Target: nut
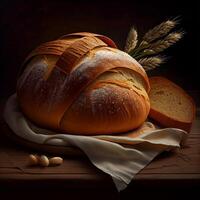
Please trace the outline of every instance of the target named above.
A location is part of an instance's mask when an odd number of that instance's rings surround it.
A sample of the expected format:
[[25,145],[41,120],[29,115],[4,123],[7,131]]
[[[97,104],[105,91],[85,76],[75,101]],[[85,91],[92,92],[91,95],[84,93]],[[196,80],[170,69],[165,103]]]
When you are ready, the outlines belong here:
[[61,165],[63,163],[63,159],[60,157],[53,157],[49,159],[49,164],[52,165]]
[[39,159],[39,164],[44,167],[47,167],[49,164],[49,158],[48,160],[47,156],[43,155],[41,155]]
[[30,154],[29,157],[28,161],[28,165],[33,166],[33,165],[37,165],[39,162],[38,156],[36,155]]

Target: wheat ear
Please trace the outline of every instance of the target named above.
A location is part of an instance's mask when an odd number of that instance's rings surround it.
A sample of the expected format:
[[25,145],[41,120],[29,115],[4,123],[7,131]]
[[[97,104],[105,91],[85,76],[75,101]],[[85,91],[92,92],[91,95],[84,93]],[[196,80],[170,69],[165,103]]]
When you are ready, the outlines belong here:
[[152,29],[147,32],[144,36],[143,38],[143,42],[142,43],[146,42],[149,43],[166,35],[177,25],[177,20],[173,19],[175,20],[169,20],[165,21],[160,24],[156,26]]
[[157,67],[161,64],[165,62],[167,60],[163,57],[159,56],[155,56],[153,57],[143,58],[137,61],[144,67],[142,68],[146,69],[144,70],[147,71],[151,70]]
[[125,52],[129,53],[131,51],[136,47],[138,40],[138,35],[136,29],[133,27],[132,27],[129,32],[127,38],[125,48],[124,47]]
[[182,38],[184,34],[184,32],[175,32],[171,33],[164,38],[165,39],[159,40],[149,46],[149,49],[153,51],[154,51],[155,54],[159,53],[163,51],[174,44]]

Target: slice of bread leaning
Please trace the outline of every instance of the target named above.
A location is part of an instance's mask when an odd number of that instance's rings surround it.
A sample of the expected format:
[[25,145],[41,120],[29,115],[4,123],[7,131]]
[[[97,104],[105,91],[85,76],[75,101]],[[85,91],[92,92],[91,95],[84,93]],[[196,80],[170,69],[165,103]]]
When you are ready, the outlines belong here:
[[184,90],[174,83],[167,79],[163,77],[159,77],[157,76],[155,77],[151,77],[150,79],[150,83],[151,89],[149,95],[151,107],[150,110],[149,117],[155,120],[156,121],[160,124],[166,127],[172,127],[182,129],[188,132],[190,131],[192,124],[193,121],[195,117],[196,108],[193,100]]

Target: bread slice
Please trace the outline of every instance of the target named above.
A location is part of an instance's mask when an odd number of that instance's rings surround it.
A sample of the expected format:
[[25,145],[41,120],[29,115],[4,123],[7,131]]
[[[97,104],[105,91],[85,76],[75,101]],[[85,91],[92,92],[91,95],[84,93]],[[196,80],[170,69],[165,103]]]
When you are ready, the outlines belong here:
[[163,77],[151,77],[150,79],[150,83],[151,89],[149,94],[150,102],[150,111],[149,116],[153,119],[160,123],[162,125],[166,127],[173,127],[182,129],[188,132],[190,131],[192,123],[195,117],[195,113],[196,109],[195,104],[193,100],[184,90],[174,83],[167,79]]

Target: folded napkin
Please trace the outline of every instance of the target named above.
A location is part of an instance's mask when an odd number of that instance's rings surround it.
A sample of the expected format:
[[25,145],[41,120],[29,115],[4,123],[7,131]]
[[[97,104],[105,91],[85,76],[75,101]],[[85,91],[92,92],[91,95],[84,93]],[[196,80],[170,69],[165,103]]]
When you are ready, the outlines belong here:
[[87,156],[94,165],[101,170],[111,176],[118,190],[119,191],[124,190],[137,173],[147,165],[159,154],[164,151],[179,147],[182,141],[183,142],[187,135],[185,131],[175,128],[155,129],[155,126],[149,122],[145,122],[139,129],[120,135],[109,135],[87,136],[65,134],[52,131],[52,130],[43,129],[36,126],[28,121],[21,112],[18,105],[16,94],[13,94],[8,100],[5,107],[4,114],[5,120],[14,133],[18,136],[29,141],[40,144],[45,144],[63,146],[74,146],[80,148]]

